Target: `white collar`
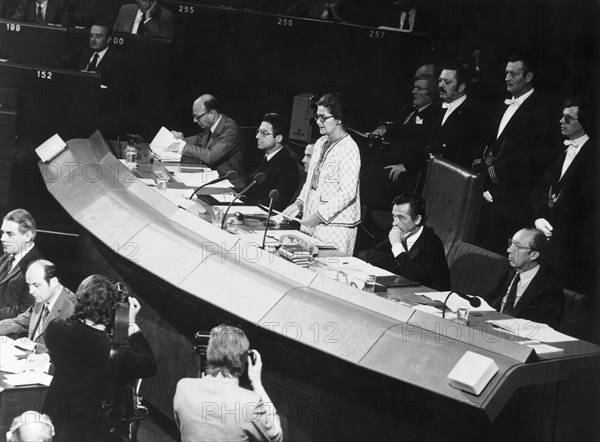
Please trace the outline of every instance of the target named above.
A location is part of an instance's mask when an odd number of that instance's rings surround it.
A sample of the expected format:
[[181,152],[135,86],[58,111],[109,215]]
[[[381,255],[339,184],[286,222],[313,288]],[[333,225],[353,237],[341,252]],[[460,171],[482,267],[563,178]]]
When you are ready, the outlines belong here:
[[55,289],[55,291],[51,298],[45,302],[48,306],[48,310],[51,311],[55,305],[59,296],[63,289],[63,286],[59,283]]
[[211,133],[211,135],[215,131],[217,126],[221,120],[222,118],[222,114],[220,114],[219,117],[211,127],[210,129]]
[[534,88],[533,88],[524,94],[516,98],[514,96],[510,99],[506,101],[511,101],[515,103],[513,104],[519,105],[523,104],[523,102],[533,94],[534,90]]
[[564,144],[570,147],[571,146],[578,150],[579,149],[589,140],[589,136],[585,134],[573,140],[565,140]]
[[281,146],[277,149],[273,151],[269,154],[265,155],[267,161],[270,161],[271,157],[272,158],[279,152],[283,149],[283,145],[279,145]]
[[459,106],[466,100],[467,96],[467,94],[466,94],[455,100],[450,103],[442,103],[442,107],[447,108],[449,112],[451,112]]

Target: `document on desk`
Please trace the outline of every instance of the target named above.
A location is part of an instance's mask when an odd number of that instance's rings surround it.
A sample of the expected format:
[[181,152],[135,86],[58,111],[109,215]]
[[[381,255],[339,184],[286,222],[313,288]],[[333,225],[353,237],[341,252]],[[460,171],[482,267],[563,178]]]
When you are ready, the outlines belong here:
[[181,154],[174,152],[169,152],[165,150],[174,143],[185,144],[185,141],[180,139],[176,139],[171,132],[164,125],[158,132],[150,144],[150,148],[155,155],[162,161],[171,162],[181,162]]
[[539,323],[521,318],[508,318],[510,319],[492,320],[488,320],[487,322],[499,328],[501,328],[515,334],[517,336],[525,339],[534,340],[546,343],[576,341],[576,338],[558,332],[546,324]]
[[[210,169],[203,169],[203,172],[182,172],[176,171],[173,175],[176,181],[180,182],[190,187],[196,188],[206,184],[215,179],[219,178],[218,172]],[[222,188],[233,188],[232,184],[228,179],[211,185],[209,187]]]
[[[488,304],[484,299],[478,297],[481,301],[481,305],[478,307],[472,307],[468,301],[462,298],[455,293],[449,297],[446,303],[447,308],[452,312],[456,312],[458,308],[465,308],[472,312],[475,311],[495,311],[495,309]],[[415,295],[420,295],[431,299],[443,303],[450,292],[448,291],[443,291],[441,292],[423,292],[415,293]]]
[[318,261],[335,270],[342,271],[347,274],[360,274],[365,275],[386,276],[393,275],[393,274],[383,269],[374,266],[356,257],[332,256],[334,257],[316,257]]
[[34,371],[25,371],[27,372],[16,374],[11,374],[5,375],[5,381],[9,384],[15,386],[32,385],[39,384],[49,386],[52,380],[52,376],[45,373],[38,372]]

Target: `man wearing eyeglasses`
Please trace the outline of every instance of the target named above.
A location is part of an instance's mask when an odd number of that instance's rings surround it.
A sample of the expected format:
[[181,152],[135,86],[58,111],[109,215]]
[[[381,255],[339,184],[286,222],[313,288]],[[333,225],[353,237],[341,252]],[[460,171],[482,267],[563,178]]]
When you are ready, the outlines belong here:
[[517,318],[521,318],[548,325],[554,328],[559,326],[564,304],[563,289],[554,277],[552,272],[540,259],[547,242],[543,232],[535,228],[525,228],[518,231],[508,242],[508,258],[510,266],[514,269],[508,272],[499,288],[486,297],[491,306],[501,312]]
[[235,188],[242,188],[245,184],[245,179],[243,171],[243,162],[244,146],[242,134],[238,126],[234,120],[222,113],[221,103],[213,96],[209,94],[203,94],[193,103],[192,116],[195,123],[203,129],[201,133],[185,138],[181,132],[172,131],[174,137],[181,141],[174,143],[166,149],[170,151],[179,152],[183,157],[200,162],[217,171],[220,176],[225,176],[230,171],[237,171],[237,178],[230,180]]
[[534,200],[536,207],[536,217],[535,224],[549,240],[550,251],[549,259],[565,287],[586,294],[591,294],[594,284],[597,256],[595,245],[597,245],[597,227],[594,220],[598,202],[597,192],[598,186],[598,176],[595,159],[596,152],[590,135],[593,123],[592,106],[590,100],[584,97],[574,97],[564,102],[562,115],[559,121],[562,135],[566,138],[547,170],[536,192]]
[[251,180],[257,173],[262,173],[266,176],[262,182],[254,185],[246,195],[254,202],[268,206],[270,201],[269,194],[271,190],[275,189],[279,190],[279,197],[273,204],[274,209],[281,211],[289,205],[298,187],[299,177],[299,166],[293,159],[285,146],[286,134],[289,130],[288,123],[284,117],[275,113],[269,113],[264,116],[260,126],[256,131],[257,147],[264,155],[262,160],[254,172],[250,174]]
[[481,175],[484,180],[483,204],[477,242],[481,246],[501,254],[504,246],[500,239],[507,237],[520,227],[531,222],[533,215],[530,204],[522,203],[528,200],[547,166],[551,154],[548,150],[558,138],[558,132],[551,127],[548,108],[534,86],[534,80],[538,70],[533,56],[526,54],[517,54],[510,57],[505,69],[505,78],[506,90],[511,96],[493,114],[481,157],[473,161],[473,170]]

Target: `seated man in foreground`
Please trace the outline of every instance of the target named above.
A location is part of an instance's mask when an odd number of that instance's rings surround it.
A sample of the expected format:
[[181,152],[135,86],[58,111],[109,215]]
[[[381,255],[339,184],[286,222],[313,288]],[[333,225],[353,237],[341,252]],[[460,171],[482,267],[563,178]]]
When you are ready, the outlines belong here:
[[37,353],[47,352],[44,342],[44,333],[49,322],[55,319],[67,319],[72,315],[75,301],[73,293],[59,282],[54,264],[46,260],[37,260],[29,265],[25,277],[30,292],[36,303],[15,318],[8,318],[0,321],[0,335],[17,335],[21,337],[25,336],[38,344]]
[[218,172],[220,176],[225,176],[231,169],[237,173],[237,179],[231,181],[235,188],[240,188],[244,187],[243,159],[244,149],[243,137],[239,127],[234,120],[222,113],[221,104],[215,97],[209,94],[204,94],[193,103],[192,114],[195,123],[203,129],[202,133],[185,138],[181,132],[172,131],[174,137],[185,142],[175,142],[166,150],[180,153],[183,157],[190,157],[205,164]]
[[563,290],[551,272],[541,259],[547,241],[543,232],[535,228],[524,228],[514,234],[513,238],[509,239],[508,254],[509,264],[515,270],[508,272],[500,286],[486,297],[491,306],[497,310],[512,316],[546,324],[554,328],[559,326],[562,314],[564,302]]
[[450,290],[450,280],[449,271],[442,242],[432,229],[424,225],[426,217],[424,199],[413,195],[402,194],[394,199],[392,212],[393,223],[387,239],[367,252],[364,259],[371,264],[436,290]]
[[[184,378],[178,382],[174,399],[174,414],[180,430],[182,441],[242,440],[259,441],[283,441],[279,415],[261,383],[262,360],[257,350],[250,350],[248,338],[240,328],[223,324],[211,329],[207,352],[207,365],[206,376],[200,379]],[[247,369],[252,391],[239,387],[239,379]]]

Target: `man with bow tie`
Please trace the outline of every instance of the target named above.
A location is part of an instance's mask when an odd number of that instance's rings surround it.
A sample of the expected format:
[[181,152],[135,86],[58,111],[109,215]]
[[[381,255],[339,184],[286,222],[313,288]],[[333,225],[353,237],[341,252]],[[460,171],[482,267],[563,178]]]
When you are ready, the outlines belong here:
[[30,213],[22,209],[15,209],[7,214],[3,219],[1,228],[2,232],[1,239],[4,254],[0,257],[0,320],[7,318],[14,318],[24,311],[34,303],[34,299],[30,294],[25,279],[26,270],[30,263],[41,258],[41,254],[34,242],[36,234],[36,224]]
[[532,220],[531,205],[522,202],[528,201],[536,184],[547,166],[551,152],[547,152],[558,135],[549,125],[548,108],[533,87],[536,69],[533,59],[526,54],[512,55],[505,69],[506,89],[511,95],[498,110],[492,120],[485,143],[482,156],[473,162],[473,170],[481,174],[484,180],[483,205],[477,244],[501,254],[504,246],[501,240]]
[[515,233],[509,241],[507,250],[509,263],[512,269],[508,271],[499,287],[490,293],[486,297],[492,307],[501,312],[517,318],[521,318],[549,325],[556,329],[559,325],[562,316],[564,301],[563,289],[553,276],[553,272],[542,260],[546,247],[546,238],[540,230],[533,228],[524,228]]
[[8,318],[0,321],[0,335],[15,335],[19,337],[26,336],[37,344],[36,353],[46,352],[44,337],[44,332],[48,323],[55,319],[67,319],[73,314],[75,298],[73,293],[59,282],[54,264],[46,260],[38,260],[29,265],[25,277],[29,292],[35,300],[35,304],[15,318]]
[[534,197],[536,212],[535,224],[549,240],[551,254],[550,260],[566,288],[590,295],[593,288],[594,275],[597,270],[597,225],[594,220],[594,215],[597,211],[598,175],[596,165],[596,153],[593,142],[589,135],[593,121],[592,106],[589,99],[582,97],[573,97],[565,102],[562,116],[559,121],[562,134],[566,139],[542,179]]
[[466,168],[470,168],[473,161],[476,156],[476,149],[482,142],[486,120],[484,110],[468,96],[469,73],[461,64],[455,63],[444,65],[438,80],[439,97],[442,101],[442,109],[434,126],[428,144],[428,153],[440,155],[446,159]]

